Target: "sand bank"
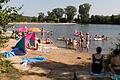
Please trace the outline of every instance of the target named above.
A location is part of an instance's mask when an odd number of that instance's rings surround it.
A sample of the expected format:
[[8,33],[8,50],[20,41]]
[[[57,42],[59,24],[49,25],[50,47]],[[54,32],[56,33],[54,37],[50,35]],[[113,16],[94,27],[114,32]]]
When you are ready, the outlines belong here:
[[8,24],[46,24],[51,25],[49,24],[56,25],[68,25],[77,24],[75,23],[42,23],[30,22],[15,22],[11,23]]

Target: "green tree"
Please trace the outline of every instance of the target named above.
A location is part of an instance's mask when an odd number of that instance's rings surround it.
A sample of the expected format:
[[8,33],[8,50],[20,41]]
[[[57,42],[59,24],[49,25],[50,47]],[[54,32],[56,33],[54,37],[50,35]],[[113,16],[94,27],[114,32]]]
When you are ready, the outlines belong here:
[[75,16],[77,11],[76,7],[72,6],[68,6],[65,8],[65,12],[67,19],[68,22],[72,22],[74,18],[74,16]]
[[49,21],[53,21],[57,20],[57,17],[54,12],[52,12],[48,11],[47,14],[48,14],[47,18]]
[[89,22],[89,12],[91,5],[89,3],[85,3],[81,5],[80,4],[79,9],[80,18],[82,22],[82,23],[86,23]]
[[120,15],[112,15],[111,18],[111,23],[114,24],[120,24]]
[[31,20],[31,22],[37,22],[37,18],[36,17],[32,17]]
[[96,19],[94,15],[92,15],[90,19],[91,24],[92,23],[96,23]]
[[110,16],[105,16],[105,22],[103,22],[107,24],[111,23],[111,19]]
[[56,8],[51,11],[54,12],[58,20],[58,23],[59,21],[62,17],[64,13],[64,10],[61,8]]
[[115,21],[115,16],[113,14],[111,17],[111,23],[114,23]]
[[17,18],[15,18],[18,13],[18,11],[23,7],[16,8],[18,7],[8,7],[10,6],[4,7],[4,5],[5,5],[11,0],[0,0],[0,27],[1,25],[3,29],[6,30],[7,28],[8,23],[16,19]]
[[120,24],[120,15],[114,15],[110,16],[96,15],[92,15],[90,19],[90,23],[99,24]]
[[44,22],[45,15],[43,14],[45,13],[40,12],[38,16],[38,22]]

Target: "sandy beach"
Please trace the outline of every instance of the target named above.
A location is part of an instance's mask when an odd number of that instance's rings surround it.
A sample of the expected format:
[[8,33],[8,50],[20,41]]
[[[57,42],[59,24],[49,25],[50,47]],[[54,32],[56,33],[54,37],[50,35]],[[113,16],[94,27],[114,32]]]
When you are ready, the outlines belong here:
[[[31,50],[27,49],[27,54],[22,56],[15,56],[5,59],[11,61],[12,65],[21,72],[27,72],[36,74],[34,75],[24,75],[20,77],[20,80],[52,80],[70,80],[74,78],[74,73],[75,71],[78,78],[78,80],[81,78],[83,79],[81,80],[93,80],[91,79],[90,78],[90,73],[91,69],[90,68],[92,60],[91,59],[92,54],[91,53],[83,52],[76,51],[72,49],[60,48],[55,45],[51,43],[52,44],[43,44],[45,43],[41,44],[48,49],[43,48],[43,50],[42,52],[38,50]],[[44,62],[41,62],[31,63],[26,66],[22,66],[21,64],[22,62],[22,58],[33,58],[38,56],[41,56],[46,58],[48,59]],[[12,49],[11,47],[14,47],[18,41],[14,39],[10,39],[9,42],[5,43],[5,47],[0,49],[1,53],[9,51],[13,50]],[[84,79],[82,78],[87,77]]]
[[[8,58],[5,58],[10,61],[12,61],[11,62],[15,68],[19,70],[21,72],[27,72],[36,74],[34,75],[24,75],[20,77],[20,80],[52,80],[69,80],[73,79],[74,75],[74,71],[79,79],[77,80],[92,80],[90,74],[91,69],[90,68],[92,60],[91,59],[92,54],[91,53],[83,52],[76,51],[72,49],[60,48],[53,44],[44,44],[43,42],[43,46],[48,48],[47,49],[46,53],[45,51],[42,52],[38,50],[31,50],[27,49],[27,54],[22,56],[16,56]],[[26,66],[21,66],[22,60],[22,58],[33,58],[38,56],[41,56],[47,58],[48,60],[44,62],[41,62],[31,63]],[[5,43],[5,47],[0,49],[1,53],[3,52],[10,51],[13,49],[10,47],[14,47],[18,41],[14,39],[10,39],[9,42]],[[82,78],[87,77],[84,79]],[[104,80],[103,78],[102,80]],[[83,79],[80,79],[81,78]]]
[[[74,50],[67,49],[63,48],[57,48],[59,47],[52,45],[54,44],[42,44],[45,46],[49,47],[49,52],[45,52],[35,51],[28,50],[26,55],[22,56],[15,56],[10,58],[6,58],[6,59],[11,61],[13,64],[14,62],[13,66],[17,69],[21,71],[35,72],[36,73],[50,75],[50,77],[55,78],[67,78],[68,80],[72,77],[74,72],[76,71],[81,73],[82,74],[89,74],[91,61],[91,54],[87,53],[81,53]],[[42,56],[48,59],[46,62],[37,63],[33,63],[29,65],[26,67],[22,67],[20,63],[22,62],[22,59],[20,58],[32,58],[37,56]],[[1,49],[1,51],[9,51],[13,50],[10,48],[16,45],[15,44],[19,41],[13,40],[15,39],[10,39],[9,42],[8,42],[5,44],[7,47]],[[50,80],[48,79],[43,79],[46,80]],[[77,58],[79,57],[80,59]],[[23,80],[25,79],[20,79]],[[33,79],[28,79],[31,80]]]

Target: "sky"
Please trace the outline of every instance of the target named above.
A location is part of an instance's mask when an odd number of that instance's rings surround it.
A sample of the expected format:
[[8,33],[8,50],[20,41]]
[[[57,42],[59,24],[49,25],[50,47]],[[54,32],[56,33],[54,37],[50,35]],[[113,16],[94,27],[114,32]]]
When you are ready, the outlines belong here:
[[15,6],[20,7],[18,6],[24,5],[22,9],[19,11],[24,14],[22,15],[29,16],[38,16],[39,11],[40,12],[42,12],[46,15],[47,15],[47,11],[52,11],[52,9],[57,8],[63,8],[63,9],[67,7],[68,6],[75,6],[77,9],[78,12],[79,6],[80,5],[84,3],[88,3],[92,5],[90,11],[90,15],[105,15],[120,14],[120,0],[11,0],[7,5],[11,6]]

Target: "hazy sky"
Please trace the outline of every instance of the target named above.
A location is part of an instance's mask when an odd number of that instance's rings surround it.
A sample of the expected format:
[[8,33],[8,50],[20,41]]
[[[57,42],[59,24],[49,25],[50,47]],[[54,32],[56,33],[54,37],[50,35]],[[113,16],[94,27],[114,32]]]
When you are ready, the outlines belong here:
[[91,16],[92,14],[99,15],[109,15],[116,14],[120,14],[120,0],[11,0],[9,4],[11,6],[21,6],[22,4],[24,5],[22,9],[21,8],[21,12],[25,13],[22,15],[31,16],[38,16],[39,11],[40,12],[44,12],[46,16],[48,10],[49,11],[50,11],[55,8],[65,8],[67,6],[71,5],[76,7],[78,11],[78,9],[80,4],[86,3],[90,3],[92,5],[90,11]]

